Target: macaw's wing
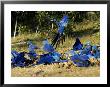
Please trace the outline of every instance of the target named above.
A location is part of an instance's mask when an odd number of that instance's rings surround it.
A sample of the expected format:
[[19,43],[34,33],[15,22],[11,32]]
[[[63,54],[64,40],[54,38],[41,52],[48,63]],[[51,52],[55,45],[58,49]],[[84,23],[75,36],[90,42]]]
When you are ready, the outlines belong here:
[[24,58],[25,52],[20,52],[17,56],[17,57],[12,58],[11,61],[12,61],[11,64],[15,66],[24,66],[25,64],[24,63],[26,59]]
[[68,20],[68,16],[66,15],[64,15],[61,21],[58,22],[55,17],[53,20],[55,23],[56,21],[56,23],[58,27],[63,26],[63,27],[67,26]]
[[49,43],[47,39],[43,41],[43,50],[49,52],[53,52],[54,50],[53,46]]
[[29,52],[36,52],[34,50],[39,48],[35,45],[31,43],[33,42],[29,41],[28,42],[28,48]]
[[43,49],[45,51],[49,52],[53,52],[55,50],[51,44],[44,44]]
[[12,49],[11,53],[13,57],[13,58],[18,56],[19,54],[17,51],[13,50]]
[[51,55],[47,54],[42,54],[44,55],[40,55],[40,59],[39,59],[37,64],[49,64],[53,62],[54,60]]
[[85,61],[89,59],[89,58],[85,53],[84,55],[80,55],[79,57],[80,59]]
[[20,62],[15,65],[19,67],[24,67],[25,65],[25,63],[24,63],[20,61],[18,61]]
[[71,61],[72,60],[75,65],[76,63],[76,66],[81,67],[88,67],[90,64],[91,63],[87,60],[88,58],[84,56],[84,59],[83,56],[75,55],[71,57]]
[[18,56],[17,57],[16,62],[22,61],[20,62],[25,62],[25,56],[24,58],[25,52],[20,52]]
[[63,16],[62,20],[60,22],[60,26],[66,26],[68,22],[68,16],[66,15],[64,16]]

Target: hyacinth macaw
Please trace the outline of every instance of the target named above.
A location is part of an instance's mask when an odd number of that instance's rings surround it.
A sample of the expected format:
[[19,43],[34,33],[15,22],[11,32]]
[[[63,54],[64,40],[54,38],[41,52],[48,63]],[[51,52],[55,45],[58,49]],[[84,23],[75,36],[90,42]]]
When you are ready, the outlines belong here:
[[55,51],[54,47],[49,43],[47,39],[46,38],[43,42],[43,50],[49,53],[41,55],[40,56],[40,60],[39,58],[38,64],[42,63],[46,64],[44,63],[49,63],[60,62],[58,61],[65,62],[60,60],[61,54]]
[[83,45],[80,41],[79,38],[76,38],[75,44],[73,46],[73,50],[77,51],[78,50],[82,50]]
[[54,52],[55,50],[53,46],[49,43],[47,39],[46,38],[43,42],[43,50],[47,52]]
[[40,55],[40,58],[37,62],[37,64],[49,64],[53,62],[54,60],[50,54],[51,53],[47,53],[47,54]]
[[28,46],[29,53],[28,54],[31,59],[35,59],[37,56],[36,51],[35,53],[35,49],[38,49],[38,47],[31,43],[33,42],[29,41],[27,42]]
[[67,62],[69,60],[61,60],[60,58],[61,56],[62,55],[57,52],[51,52],[53,53],[49,53],[41,55],[40,54],[40,58],[37,62],[37,64],[48,64],[62,62]]
[[63,16],[62,20],[59,22],[56,21],[57,27],[58,25],[58,30],[56,35],[55,36],[52,40],[52,46],[56,45],[55,49],[57,46],[58,42],[60,42],[61,38],[64,38],[64,33],[63,35],[64,31],[64,27],[67,26],[68,20],[68,16],[66,15],[64,16]]
[[17,53],[16,51],[12,51],[11,53],[13,57],[11,60],[12,63],[10,63],[14,66],[18,66],[21,67],[25,66],[25,60],[26,60],[24,56],[25,54],[25,52],[23,52]]
[[72,60],[75,65],[76,63],[76,66],[81,67],[87,67],[91,64],[90,63],[88,59],[90,58],[86,55],[81,55],[75,54],[77,55],[71,56],[71,60]]

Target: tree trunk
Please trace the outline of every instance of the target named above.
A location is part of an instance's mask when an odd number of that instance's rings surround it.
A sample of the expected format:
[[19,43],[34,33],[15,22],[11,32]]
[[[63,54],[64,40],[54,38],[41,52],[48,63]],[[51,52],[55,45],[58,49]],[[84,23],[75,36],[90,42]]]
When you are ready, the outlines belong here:
[[21,26],[19,26],[18,29],[18,34],[20,37],[21,33]]
[[53,29],[53,22],[52,24],[52,31]]
[[39,26],[37,26],[36,33],[38,33]]
[[15,26],[14,35],[14,39],[16,35],[17,25],[17,18],[16,20]]

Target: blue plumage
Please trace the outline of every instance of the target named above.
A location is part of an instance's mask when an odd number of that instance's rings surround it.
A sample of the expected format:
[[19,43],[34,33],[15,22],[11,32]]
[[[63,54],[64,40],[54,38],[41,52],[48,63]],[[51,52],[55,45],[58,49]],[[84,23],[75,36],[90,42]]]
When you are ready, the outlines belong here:
[[75,56],[71,56],[71,59],[75,65],[76,64],[78,67],[87,67],[91,64],[90,63],[88,59],[90,58],[86,55],[80,55],[82,56],[78,55],[73,55]]
[[55,50],[51,44],[50,45],[47,39],[46,38],[43,42],[43,50],[47,52],[54,52]]
[[55,19],[53,19],[54,23],[55,21],[58,27],[58,33],[62,34],[64,30],[64,27],[67,26],[68,20],[68,16],[66,15],[65,14],[60,22],[59,22]]
[[40,58],[37,63],[38,64],[45,64],[56,63],[63,62],[61,63],[65,62],[68,62],[68,60],[61,60],[60,58],[61,56],[62,55],[57,52],[51,52],[53,53],[49,53],[41,55],[40,54]]
[[[18,52],[16,56],[13,56],[13,58],[11,60],[12,65],[15,66],[21,66],[21,67],[25,66],[25,60],[27,59],[24,58],[25,52],[20,52],[19,54]],[[12,50],[12,55],[14,53]]]
[[61,56],[62,55],[57,52],[52,52],[54,53],[51,53],[52,58],[56,61],[59,61]]
[[80,59],[85,61],[89,59],[89,57],[85,54],[79,56]]
[[49,53],[47,54],[40,55],[40,58],[38,62],[36,63],[39,64],[49,64],[53,62],[54,60],[50,54]]
[[63,16],[62,20],[59,22],[56,21],[58,28],[57,34],[56,34],[52,40],[52,46],[54,46],[56,44],[57,47],[58,41],[59,43],[62,37],[64,40],[64,33],[63,35],[64,31],[64,27],[67,26],[68,20],[68,16],[66,15],[64,16]]
[[68,16],[64,15],[66,16],[63,16],[62,20],[58,23],[58,33],[62,34],[64,31],[64,27],[67,26],[68,20]]
[[33,44],[32,43],[31,41],[28,41],[28,47],[29,53],[28,54],[31,59],[33,59],[37,57],[37,55],[35,51],[35,49],[39,48]]
[[73,46],[73,50],[77,51],[78,50],[82,50],[83,45],[80,41],[79,38],[76,38],[76,41],[74,45]]
[[17,51],[13,50],[11,51],[12,57],[12,58],[17,57],[19,54]]

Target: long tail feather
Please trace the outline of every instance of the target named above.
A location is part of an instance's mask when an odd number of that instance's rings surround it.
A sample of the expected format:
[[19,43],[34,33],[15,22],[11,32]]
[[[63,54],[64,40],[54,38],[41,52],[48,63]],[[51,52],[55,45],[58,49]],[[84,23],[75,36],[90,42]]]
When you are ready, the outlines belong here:
[[62,34],[62,35],[58,33],[54,38],[52,41],[52,44],[50,45],[55,46],[55,50],[61,42],[63,44],[64,41],[65,43],[65,35]]
[[57,42],[60,36],[59,32],[54,38],[53,37],[52,44],[50,45],[54,46]]

